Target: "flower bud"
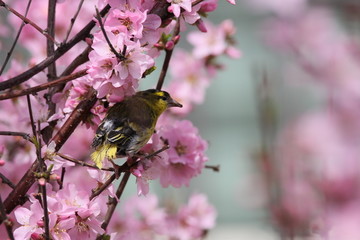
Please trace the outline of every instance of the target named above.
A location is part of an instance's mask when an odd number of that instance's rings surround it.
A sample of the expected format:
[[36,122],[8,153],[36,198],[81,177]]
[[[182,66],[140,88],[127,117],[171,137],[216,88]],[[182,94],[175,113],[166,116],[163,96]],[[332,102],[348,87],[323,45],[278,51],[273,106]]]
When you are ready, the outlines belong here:
[[201,20],[203,19],[198,19],[195,24],[196,24],[197,28],[202,32],[206,33],[207,31],[207,29],[203,21]]
[[44,221],[43,220],[39,220],[37,223],[37,226],[40,227],[44,227]]
[[154,46],[155,47],[159,49],[160,50],[164,49],[164,45],[161,43],[155,43]]
[[45,186],[46,182],[46,179],[44,178],[40,178],[39,177],[38,182],[41,186]]
[[93,42],[94,41],[90,38],[85,38],[85,42],[89,45],[91,46]]
[[142,175],[140,170],[138,169],[133,169],[135,168],[131,169],[131,173],[135,176],[137,177],[141,177]]
[[165,44],[165,48],[168,50],[172,50],[174,48],[175,44],[175,43],[171,40],[169,41]]
[[43,240],[44,239],[40,234],[36,233],[32,233],[30,237],[31,240]]
[[180,35],[175,35],[177,36],[174,36],[172,40],[173,40],[176,45],[178,43],[180,39]]
[[61,179],[59,175],[55,174],[51,174],[50,176],[50,180],[60,180]]
[[1,159],[0,160],[0,167],[5,165],[5,161]]
[[173,7],[171,6],[169,6],[167,10],[168,10],[169,13],[173,13]]

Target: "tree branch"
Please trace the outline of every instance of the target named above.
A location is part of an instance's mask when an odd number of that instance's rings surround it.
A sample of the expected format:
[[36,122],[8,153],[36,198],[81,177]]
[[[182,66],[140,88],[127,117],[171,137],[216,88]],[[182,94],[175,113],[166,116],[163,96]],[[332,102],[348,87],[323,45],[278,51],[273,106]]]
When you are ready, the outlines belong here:
[[65,84],[65,83],[83,76],[87,74],[86,71],[88,70],[84,69],[73,74],[63,77],[61,77],[51,82],[48,82],[31,88],[19,90],[15,90],[8,92],[0,94],[0,100],[8,99],[35,93],[60,84]]
[[12,223],[8,218],[6,214],[5,210],[1,196],[0,197],[0,212],[1,216],[0,218],[0,222],[5,222],[5,226],[8,236],[10,240],[14,240],[14,238],[12,228]]
[[[56,144],[55,151],[58,151],[63,145],[74,130],[82,120],[87,118],[90,113],[90,110],[94,105],[97,99],[96,97],[95,90],[89,89],[86,95],[85,93],[84,99],[78,105],[71,114],[67,120],[57,133],[52,139]],[[23,204],[26,200],[25,196],[27,192],[33,184],[35,180],[34,172],[36,172],[39,166],[38,161],[35,161],[29,169],[24,175],[18,183],[14,189],[4,201],[4,205],[7,213],[12,212],[16,206]]]
[[90,201],[94,198],[99,195],[105,190],[109,187],[109,186],[116,178],[116,174],[113,174],[102,186],[92,193],[92,194],[89,199]]
[[6,184],[13,189],[15,188],[15,184],[14,184],[5,176],[0,172],[0,178],[2,181],[2,183]]
[[[99,169],[96,165],[92,165],[87,163],[83,161],[80,161],[71,157],[65,155],[61,153],[57,153],[55,154],[62,158],[69,161],[81,166],[84,166],[99,170]],[[114,168],[101,168],[100,170],[106,171],[110,171],[113,172],[114,170]]]
[[124,190],[130,176],[130,172],[125,172],[123,177],[116,192],[116,195],[117,199],[113,198],[111,198],[109,207],[108,208],[105,218],[105,219],[101,226],[105,231],[110,221],[118,203]]
[[[36,161],[39,162],[40,172],[45,172],[46,170],[46,166],[42,157],[41,156],[41,140],[39,135],[37,131],[36,130],[35,124],[33,116],[32,107],[30,97],[31,96],[27,95],[27,99],[29,115],[30,117],[33,134],[35,138],[35,143],[37,159]],[[49,219],[49,214],[47,204],[47,197],[46,186],[44,185],[39,184],[39,186],[42,198],[42,202],[44,218],[45,238],[46,240],[50,240]]]
[[[113,52],[116,57],[117,57],[119,61],[123,61],[126,60],[125,53],[120,53],[116,51],[108,37],[103,24],[102,21],[100,14],[97,8],[96,9],[96,19],[97,19],[100,26],[100,28],[108,45],[110,48],[111,52]],[[126,49],[125,45],[124,44],[124,49]]]
[[[0,83],[0,91],[7,89],[22,83],[26,81],[44,69],[63,55],[75,45],[89,35],[90,32],[95,25],[95,21],[91,20],[87,25],[68,42],[62,45],[55,51],[54,55],[48,57],[38,64],[24,72],[14,77]],[[110,7],[108,4],[100,13],[103,16],[109,11]]]
[[31,142],[30,134],[21,132],[4,131],[0,131],[0,135],[11,136],[18,136],[22,137],[26,140]]
[[[164,62],[162,68],[157,84],[156,88],[157,90],[161,90],[162,87],[165,79],[171,58],[173,51],[174,48],[168,49],[165,48],[166,55],[165,56]],[[174,29],[173,36],[173,38],[179,34],[180,30],[180,21],[178,20]]]
[[15,10],[7,5],[6,3],[1,0],[0,1],[0,6],[3,7],[18,17],[26,24],[28,24],[35,28],[35,29],[43,35],[49,40],[53,42],[54,44],[59,45],[55,40],[55,39],[50,36],[46,31],[42,29],[36,24],[32,21]]
[[[14,50],[21,33],[24,26],[25,26],[25,22],[22,22],[22,23],[19,29],[12,45],[7,55],[0,71],[0,75],[2,75],[2,74],[5,69],[8,62],[9,61],[12,54]],[[26,17],[28,13],[32,0],[29,0],[26,9],[25,14],[24,16]]]
[[79,4],[76,12],[73,18],[71,18],[70,22],[71,22],[65,38],[63,41],[63,43],[66,43],[70,34],[76,19],[81,9],[84,2],[84,0],[81,0]]

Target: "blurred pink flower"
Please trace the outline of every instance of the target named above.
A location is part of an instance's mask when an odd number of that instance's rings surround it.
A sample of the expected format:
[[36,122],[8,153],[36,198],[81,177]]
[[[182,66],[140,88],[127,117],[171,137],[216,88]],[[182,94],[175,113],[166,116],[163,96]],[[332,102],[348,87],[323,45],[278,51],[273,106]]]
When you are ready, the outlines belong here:
[[215,26],[209,22],[206,21],[205,24],[207,29],[207,33],[199,32],[191,32],[188,36],[188,40],[194,47],[193,53],[195,57],[199,58],[203,58],[212,55],[217,56],[223,54],[226,48],[225,36],[225,32],[220,28]]
[[291,16],[295,15],[305,9],[305,8],[307,4],[307,0],[288,0],[284,2],[285,1],[279,0],[246,0],[246,4],[247,3],[252,7],[257,10],[262,11],[270,11],[281,16]]
[[172,221],[173,227],[168,229],[168,234],[172,237],[177,239],[188,240],[201,238],[205,236],[207,230],[212,229],[215,225],[216,215],[216,211],[214,207],[208,203],[207,197],[202,194],[193,194],[189,199],[188,205],[183,206],[179,209],[178,213]]

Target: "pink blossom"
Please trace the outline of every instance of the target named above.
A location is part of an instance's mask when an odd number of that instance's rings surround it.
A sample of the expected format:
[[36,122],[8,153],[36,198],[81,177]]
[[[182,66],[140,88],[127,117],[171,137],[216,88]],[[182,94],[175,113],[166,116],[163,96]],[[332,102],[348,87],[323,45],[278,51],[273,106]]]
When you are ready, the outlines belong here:
[[207,33],[197,32],[191,32],[188,36],[188,40],[194,47],[193,53],[195,57],[202,58],[211,55],[217,56],[223,54],[226,48],[225,36],[226,36],[225,32],[220,28],[213,25],[209,22],[205,22],[207,30]]
[[198,134],[198,130],[194,127],[190,121],[185,120],[181,121],[176,121],[170,125],[162,126],[159,130],[159,135],[168,141],[170,147],[167,151],[169,161],[161,166],[160,181],[163,187],[167,187],[170,185],[177,187],[184,185],[188,186],[191,179],[199,174],[204,166],[204,163],[208,160],[204,153],[207,148],[207,144]]
[[109,30],[114,32],[114,31],[126,33],[128,35],[132,36],[136,38],[142,38],[143,27],[143,23],[144,23],[147,17],[147,12],[143,12],[136,8],[137,9],[118,9],[114,8],[116,9],[111,10],[107,19],[105,23],[105,28]]
[[161,34],[161,32],[159,28],[161,24],[161,19],[158,15],[154,14],[148,14],[146,19],[144,23],[143,24],[143,35],[141,39],[139,39],[141,45],[145,45],[146,43],[151,45],[154,44],[159,41]]
[[218,5],[218,0],[208,0],[204,1],[199,4],[201,7],[200,11],[205,13],[215,11],[217,9]]
[[201,7],[201,4],[199,4],[192,7],[191,11],[188,12],[186,11],[183,12],[180,17],[180,29],[181,31],[185,31],[186,29],[186,23],[191,24],[195,24],[196,21],[200,20],[200,16],[199,13],[198,13]]
[[[126,201],[127,202],[123,205],[124,217],[126,220],[126,229],[132,233],[131,235],[137,233],[135,234],[140,237],[137,239],[149,239],[156,234],[162,234],[165,230],[165,217],[166,215],[164,209],[160,208],[159,209],[157,197],[153,195],[149,195],[145,197],[139,197],[135,196]],[[128,232],[124,234],[129,234]],[[149,236],[145,238],[145,236]]]
[[[147,195],[149,191],[149,181],[151,180],[158,179],[160,175],[160,171],[161,165],[167,163],[168,156],[165,150],[156,155],[149,159],[147,158],[141,158],[135,167],[131,169],[132,173],[137,177],[136,181],[137,185],[137,191],[138,195]],[[160,138],[159,134],[153,134],[149,143],[140,150],[149,155],[159,150],[164,147],[164,142]]]
[[75,219],[70,217],[63,219],[59,220],[56,214],[50,214],[49,217],[49,224],[50,232],[54,240],[71,240],[69,233],[68,235],[68,230],[74,227],[75,223]]
[[208,203],[207,197],[202,194],[195,194],[190,197],[188,204],[180,208],[176,217],[173,221],[174,227],[169,230],[169,235],[175,238],[180,239],[186,240],[195,239],[203,237],[206,233],[206,231],[214,227],[215,223],[216,215],[216,211],[214,207]]
[[89,84],[93,86],[98,92],[98,98],[105,97],[111,98],[112,95],[116,95],[116,99],[121,99],[125,96],[134,93],[134,88],[138,87],[138,81],[146,70],[154,65],[154,60],[146,54],[146,49],[140,46],[140,41],[135,42],[125,38],[128,37],[123,33],[113,34],[112,32],[108,32],[108,36],[117,52],[122,53],[126,44],[125,60],[119,59],[110,50],[107,43],[104,38],[102,32],[99,32],[94,35],[93,51],[89,55],[90,63],[88,66],[89,80]]
[[192,6],[192,1],[190,0],[167,0],[167,2],[171,3],[170,10],[173,13],[175,17],[179,17],[181,12],[181,8],[188,12],[191,12]]
[[182,102],[181,100],[188,100],[197,104],[201,104],[204,100],[205,92],[210,82],[210,76],[207,74],[204,61],[196,58],[190,54],[180,50],[175,52],[174,57],[171,62],[171,66],[170,71],[174,79],[170,84],[169,88],[169,92],[173,93],[172,96]]
[[17,208],[15,211],[15,216],[17,221],[21,226],[14,231],[14,236],[16,240],[30,239],[31,234],[35,233],[42,234],[44,231],[38,223],[42,220],[43,214],[43,210],[39,202],[37,201],[31,205],[30,210],[26,208],[22,207]]

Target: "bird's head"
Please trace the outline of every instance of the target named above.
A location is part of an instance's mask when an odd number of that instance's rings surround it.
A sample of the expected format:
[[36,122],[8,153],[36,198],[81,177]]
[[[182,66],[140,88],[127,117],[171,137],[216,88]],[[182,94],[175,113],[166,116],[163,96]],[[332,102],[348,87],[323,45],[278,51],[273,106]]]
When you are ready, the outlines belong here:
[[171,107],[182,107],[182,104],[181,104],[173,99],[168,92],[160,90],[153,89],[149,89],[149,90],[138,92],[138,94],[146,100],[155,111],[160,113],[160,114],[168,108]]

